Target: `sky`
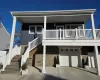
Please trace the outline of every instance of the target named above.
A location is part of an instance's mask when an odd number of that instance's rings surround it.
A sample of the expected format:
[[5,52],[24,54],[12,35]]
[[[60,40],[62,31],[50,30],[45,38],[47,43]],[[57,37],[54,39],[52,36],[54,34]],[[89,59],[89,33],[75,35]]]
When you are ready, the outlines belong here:
[[[100,24],[100,0],[0,0],[0,20],[4,25],[8,32],[11,33],[12,25],[12,17],[10,13],[12,11],[37,11],[52,10],[65,10],[80,9],[97,9],[94,15],[96,29]],[[19,25],[18,24],[16,28],[18,29]]]

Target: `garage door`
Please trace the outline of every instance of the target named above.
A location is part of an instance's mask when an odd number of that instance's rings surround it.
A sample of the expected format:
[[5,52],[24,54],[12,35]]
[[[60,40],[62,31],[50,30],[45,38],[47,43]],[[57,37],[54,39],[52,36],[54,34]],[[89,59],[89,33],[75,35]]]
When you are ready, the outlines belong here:
[[68,50],[64,49],[61,49],[60,53],[59,54],[59,58],[60,66],[69,66],[76,67],[80,65],[80,61],[81,57],[80,59],[80,53],[78,49],[66,49]]

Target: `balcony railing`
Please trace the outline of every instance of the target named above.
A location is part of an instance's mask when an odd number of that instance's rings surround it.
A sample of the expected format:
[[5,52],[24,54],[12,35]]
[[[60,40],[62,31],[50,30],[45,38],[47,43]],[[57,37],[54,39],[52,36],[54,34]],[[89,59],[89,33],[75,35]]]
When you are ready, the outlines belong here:
[[[45,39],[48,40],[72,40],[76,39],[81,40],[92,40],[93,38],[93,36],[92,29],[61,29],[57,30],[46,30],[46,34]],[[100,29],[95,29],[96,35],[96,39],[100,39]]]

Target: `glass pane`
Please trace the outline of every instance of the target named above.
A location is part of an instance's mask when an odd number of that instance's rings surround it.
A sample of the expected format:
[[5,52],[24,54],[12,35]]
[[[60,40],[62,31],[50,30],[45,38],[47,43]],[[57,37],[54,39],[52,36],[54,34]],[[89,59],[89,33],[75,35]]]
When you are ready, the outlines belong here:
[[30,27],[30,32],[35,32],[35,27]]
[[65,28],[66,29],[70,29],[70,25],[66,25]]
[[37,32],[42,32],[42,27],[40,26],[37,27]]

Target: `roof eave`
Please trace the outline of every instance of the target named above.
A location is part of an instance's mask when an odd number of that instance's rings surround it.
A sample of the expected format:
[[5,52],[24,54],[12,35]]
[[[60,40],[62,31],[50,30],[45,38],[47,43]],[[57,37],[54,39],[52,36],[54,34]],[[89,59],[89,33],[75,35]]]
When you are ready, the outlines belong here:
[[95,12],[97,10],[95,9],[82,9],[80,10],[62,10],[50,11],[12,11],[10,12],[12,16],[18,16],[19,14],[19,17],[21,13],[21,15],[24,14],[28,15],[31,14],[35,14],[35,13],[39,14],[48,13],[46,14],[58,12],[61,13],[69,13],[74,12],[72,13],[79,12],[90,12],[91,14]]

